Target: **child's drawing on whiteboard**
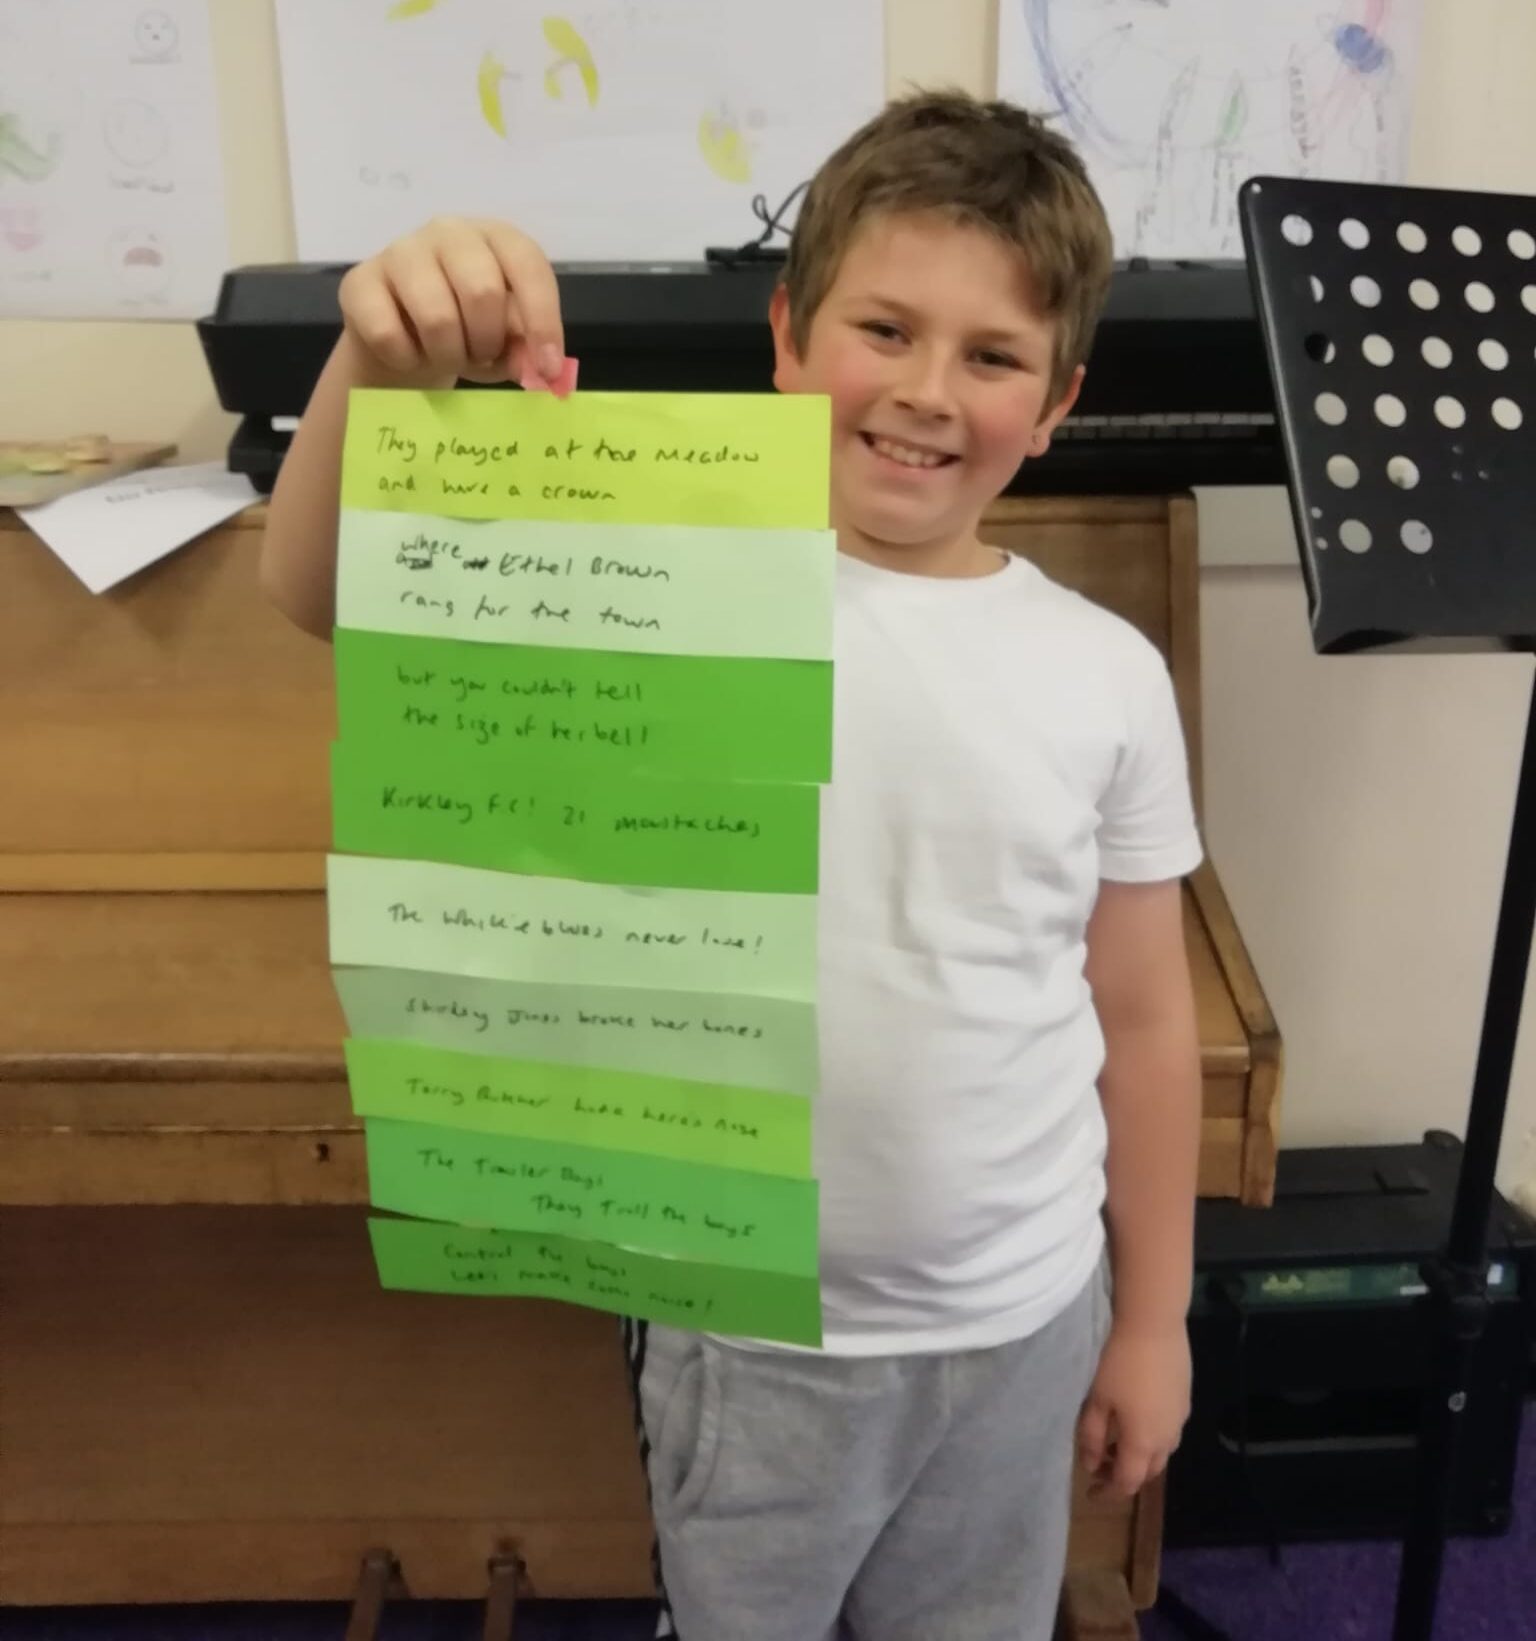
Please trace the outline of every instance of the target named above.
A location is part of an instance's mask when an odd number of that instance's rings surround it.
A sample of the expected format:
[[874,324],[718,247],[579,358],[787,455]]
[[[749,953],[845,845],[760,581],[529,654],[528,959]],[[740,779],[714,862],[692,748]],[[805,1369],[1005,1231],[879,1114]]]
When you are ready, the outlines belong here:
[[365,257],[435,213],[512,218],[560,260],[698,260],[707,246],[756,239],[755,192],[776,201],[794,192],[845,134],[883,102],[883,0],[776,0],[772,7],[721,4],[719,0],[554,0],[534,8],[496,0],[275,0],[298,255],[317,262]]
[[1259,171],[1385,181],[1401,177],[1422,0],[1273,0],[1237,7],[1228,0],[1000,0],[999,91],[1059,119],[1082,149],[1109,211],[1119,256],[1240,256],[1236,193],[1243,179]]

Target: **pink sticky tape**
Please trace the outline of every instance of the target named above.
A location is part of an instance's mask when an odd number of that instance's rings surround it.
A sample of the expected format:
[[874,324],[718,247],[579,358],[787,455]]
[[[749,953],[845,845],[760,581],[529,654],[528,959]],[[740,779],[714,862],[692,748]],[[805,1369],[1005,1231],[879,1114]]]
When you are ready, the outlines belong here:
[[521,387],[529,391],[550,390],[559,398],[564,398],[576,389],[579,362],[575,357],[567,355],[563,360],[560,372],[553,381],[548,382],[531,371],[525,373],[520,382]]

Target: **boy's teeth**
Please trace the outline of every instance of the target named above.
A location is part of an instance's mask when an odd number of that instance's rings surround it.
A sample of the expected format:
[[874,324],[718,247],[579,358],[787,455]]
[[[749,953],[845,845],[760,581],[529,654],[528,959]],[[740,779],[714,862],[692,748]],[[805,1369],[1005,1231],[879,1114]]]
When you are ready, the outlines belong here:
[[923,451],[876,437],[871,440],[874,449],[879,453],[902,464],[917,467],[935,467],[946,461],[947,457],[942,454]]

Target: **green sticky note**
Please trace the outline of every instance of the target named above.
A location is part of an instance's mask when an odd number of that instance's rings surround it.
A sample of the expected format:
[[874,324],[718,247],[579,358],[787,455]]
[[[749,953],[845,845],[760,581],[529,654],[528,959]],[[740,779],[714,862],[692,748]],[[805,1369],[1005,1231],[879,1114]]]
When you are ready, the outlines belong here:
[[674,1327],[810,1346],[823,1343],[818,1279],[701,1264],[561,1236],[469,1229],[447,1224],[370,1216],[369,1229],[381,1283],[388,1289],[451,1294],[529,1297],[558,1300],[616,1314],[643,1318]]
[[353,1107],[359,1115],[437,1124],[471,1131],[632,1152],[746,1171],[809,1179],[811,1159],[811,1103],[800,1096],[602,1069],[504,1059],[393,1040],[349,1038],[345,1050]]
[[611,1069],[807,1095],[819,1089],[818,1042],[815,1003],[749,995],[716,995],[639,988],[504,981],[396,968],[337,967],[332,977],[352,1035],[404,1039],[491,1056]]
[[515,980],[662,988],[717,994],[722,991],[815,1000],[817,897],[612,885],[519,875],[431,862],[334,855],[328,858],[330,957],[332,964],[373,964]]
[[557,1143],[462,1132],[437,1125],[371,1118],[364,1128],[372,1205],[399,1213],[496,1229],[548,1232],[614,1242],[646,1251],[735,1267],[809,1275],[818,1274],[817,1182]]
[[820,395],[576,393],[562,400],[547,393],[354,389],[350,396],[342,469],[342,506],[480,519],[519,518],[592,523],[643,523],[823,529],[828,525],[829,400]]
[[559,524],[521,519],[459,520],[412,513],[348,508],[340,518],[336,624],[342,627],[480,642],[694,655],[830,659],[836,536],[831,532],[655,525]]
[[348,742],[492,759],[501,770],[520,752],[548,753],[588,760],[597,769],[719,780],[826,782],[831,775],[832,667],[830,662],[648,655],[492,645],[339,629],[334,633],[340,739]]
[[333,841],[338,850],[482,866],[504,871],[607,882],[780,893],[816,892],[820,788],[807,785],[660,779],[630,774],[596,774],[589,765],[543,755],[516,755],[499,768],[487,760],[450,759],[439,752],[340,741],[332,749]]

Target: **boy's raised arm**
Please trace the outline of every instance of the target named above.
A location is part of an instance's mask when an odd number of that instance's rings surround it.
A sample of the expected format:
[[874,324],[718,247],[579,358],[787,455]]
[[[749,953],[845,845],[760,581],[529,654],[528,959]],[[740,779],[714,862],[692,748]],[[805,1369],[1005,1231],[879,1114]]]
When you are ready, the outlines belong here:
[[329,637],[333,624],[341,458],[349,391],[354,387],[447,388],[460,378],[488,384],[515,380],[551,383],[560,375],[564,350],[556,277],[536,242],[504,223],[450,218],[435,220],[348,271],[339,290],[344,329],[316,385],[284,460],[270,500],[259,574],[264,594],[296,624],[315,635]]

